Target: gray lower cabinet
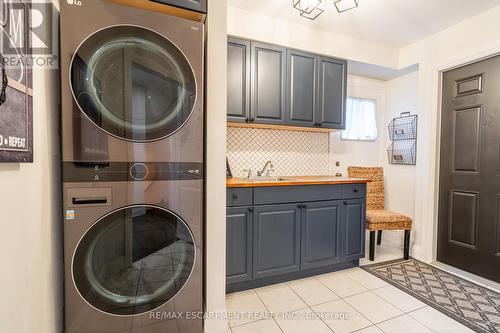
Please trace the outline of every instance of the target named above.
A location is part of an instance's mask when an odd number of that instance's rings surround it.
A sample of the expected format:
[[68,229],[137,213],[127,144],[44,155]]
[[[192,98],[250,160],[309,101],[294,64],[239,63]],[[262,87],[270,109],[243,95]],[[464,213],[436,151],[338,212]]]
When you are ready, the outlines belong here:
[[227,211],[227,280],[228,290],[235,291],[327,272],[344,268],[357,266],[360,258],[364,257],[366,189],[366,184],[347,184],[341,185],[297,186],[242,188],[227,189],[227,201],[230,206]]
[[341,238],[342,201],[329,201],[325,202],[309,203],[303,205],[302,218],[301,225],[302,229],[301,234],[301,265],[302,269],[314,268],[339,263],[341,260],[341,245],[339,241]]
[[344,201],[344,234],[342,238],[343,239],[342,260],[346,261],[358,259],[364,257],[365,253],[364,251],[365,245],[365,199],[352,199]]
[[256,206],[254,210],[253,250],[254,254],[253,263],[253,278],[261,278],[295,272],[300,269],[300,207],[295,204],[281,204],[283,205]]
[[226,267],[227,283],[245,282],[252,279],[252,252],[253,208],[248,207],[227,208],[227,215],[226,244],[227,248],[226,263]]

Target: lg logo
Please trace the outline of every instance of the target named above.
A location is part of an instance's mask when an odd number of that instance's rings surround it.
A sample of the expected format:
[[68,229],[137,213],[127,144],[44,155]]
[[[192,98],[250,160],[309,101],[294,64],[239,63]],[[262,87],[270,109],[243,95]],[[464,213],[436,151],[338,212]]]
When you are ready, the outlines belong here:
[[67,2],[69,5],[82,6],[82,1],[80,0],[67,0]]

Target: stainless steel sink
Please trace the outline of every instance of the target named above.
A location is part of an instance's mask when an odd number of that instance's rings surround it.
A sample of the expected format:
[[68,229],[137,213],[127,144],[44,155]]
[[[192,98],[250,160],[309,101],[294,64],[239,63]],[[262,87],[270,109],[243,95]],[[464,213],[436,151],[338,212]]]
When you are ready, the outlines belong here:
[[280,182],[293,181],[293,179],[281,177],[255,177],[251,178],[243,178],[243,180],[253,182]]

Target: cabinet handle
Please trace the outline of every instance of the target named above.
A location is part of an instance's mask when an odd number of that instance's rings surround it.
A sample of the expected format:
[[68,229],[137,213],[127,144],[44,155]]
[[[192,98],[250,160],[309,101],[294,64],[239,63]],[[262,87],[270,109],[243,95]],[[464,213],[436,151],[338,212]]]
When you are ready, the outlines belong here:
[[254,209],[250,207],[249,209],[248,207],[248,212],[253,212],[254,210]]
[[346,201],[343,202],[344,205],[348,205],[348,202]]
[[254,118],[250,118],[250,122],[254,123],[253,122],[256,120]]
[[249,123],[250,121],[249,117],[248,119],[247,117],[245,120],[246,123]]
[[299,205],[298,203],[297,208],[302,208],[303,207],[300,203]]
[[358,193],[360,191],[357,189],[352,190],[355,192],[353,193]]
[[318,126],[321,127],[322,127],[322,123],[318,123]]
[[232,199],[236,200],[237,198],[238,200],[238,196],[235,194],[233,194],[232,197]]
[[307,205],[303,204],[302,207],[303,208],[307,208]]

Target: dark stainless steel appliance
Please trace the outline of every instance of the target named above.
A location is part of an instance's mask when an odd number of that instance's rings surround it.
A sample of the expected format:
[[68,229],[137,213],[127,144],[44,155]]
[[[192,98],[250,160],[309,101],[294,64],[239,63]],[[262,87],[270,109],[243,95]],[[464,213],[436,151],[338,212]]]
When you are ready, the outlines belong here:
[[202,320],[193,315],[189,318],[186,314],[200,314],[202,310],[202,204],[203,184],[201,179],[181,180],[169,180],[175,173],[164,174],[163,181],[115,182],[65,182],[64,187],[65,317],[65,333],[141,332],[164,332],[197,333],[202,332]]
[[174,161],[179,162],[203,162],[203,24],[105,1],[81,0],[81,6],[72,5],[62,2],[61,25],[61,62],[63,162],[125,161],[152,162]]
[[105,1],[82,0],[61,2],[61,86],[65,283],[65,333],[131,332],[136,333],[161,332],[202,333],[202,278],[203,238],[203,24]]

